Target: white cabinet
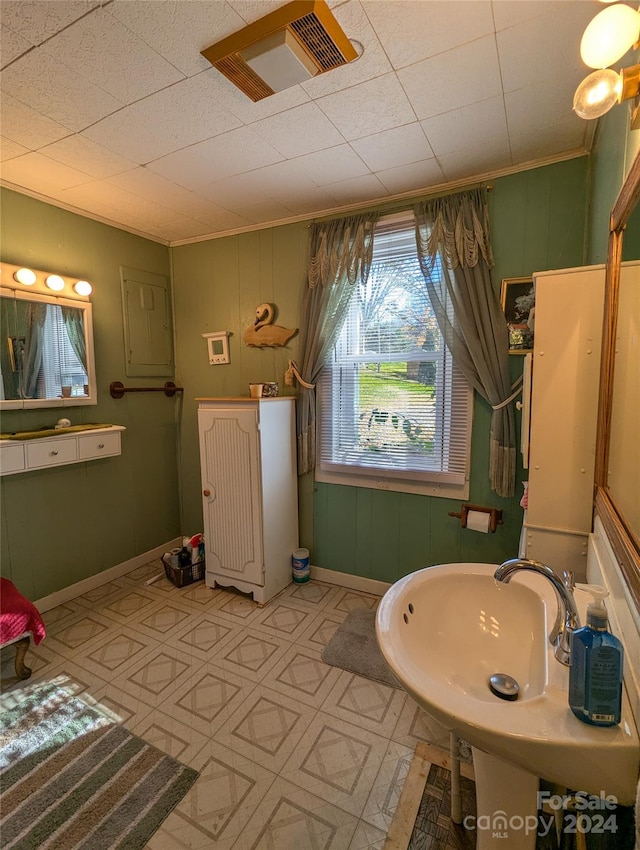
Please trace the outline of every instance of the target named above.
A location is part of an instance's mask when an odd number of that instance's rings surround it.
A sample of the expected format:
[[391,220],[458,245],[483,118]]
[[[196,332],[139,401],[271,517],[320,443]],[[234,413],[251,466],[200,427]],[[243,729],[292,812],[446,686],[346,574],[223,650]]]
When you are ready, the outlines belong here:
[[604,293],[604,265],[535,274],[536,295],[529,456],[529,486],[525,533],[526,557],[546,563],[557,571],[572,569],[580,582],[586,580],[586,559],[588,538],[591,531]]
[[65,465],[121,454],[121,432],[126,429],[122,426],[110,426],[105,428],[71,432],[62,431],[58,434],[53,433],[46,436],[25,440],[0,439],[0,475],[7,475]]
[[264,399],[200,399],[198,412],[206,565],[206,582],[208,586],[232,586],[246,593],[251,593],[256,602],[265,603],[291,582],[291,552],[298,547],[298,521],[295,422],[295,400],[289,396]]

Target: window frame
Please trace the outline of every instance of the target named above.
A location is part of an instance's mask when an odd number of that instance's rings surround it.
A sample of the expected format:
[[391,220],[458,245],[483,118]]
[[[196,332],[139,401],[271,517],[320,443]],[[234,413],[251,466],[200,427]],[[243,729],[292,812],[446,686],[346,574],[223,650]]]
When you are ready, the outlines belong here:
[[[322,437],[341,392],[340,381],[335,379],[338,370],[323,370],[316,392],[317,420],[315,480],[319,482],[457,499],[468,499],[471,461],[471,444],[474,409],[473,388],[468,384],[458,391],[458,401],[462,414],[467,418],[463,436],[464,442],[465,472],[443,472],[436,470],[422,470],[408,469],[399,473],[398,468],[390,469],[362,466],[322,460]],[[441,337],[442,343],[439,350],[425,353],[425,361],[441,362],[443,369],[437,369],[440,392],[445,394],[444,404],[438,404],[436,430],[440,429],[440,440],[447,432],[447,420],[452,416],[452,378],[445,378],[445,368],[450,373],[453,363],[452,358]],[[378,224],[387,225],[394,222],[405,223],[413,229],[413,216],[405,212],[381,218]],[[350,355],[340,358],[343,364],[351,362],[355,366],[360,362],[374,363],[379,361],[369,355]],[[332,431],[331,436],[335,449],[334,457],[338,451],[336,445],[337,433]],[[394,354],[387,358],[380,359],[380,363],[392,362]],[[398,354],[398,360],[406,361],[406,355]],[[330,356],[335,357],[339,339]],[[345,399],[343,387],[341,402]],[[355,417],[350,421],[355,425]]]

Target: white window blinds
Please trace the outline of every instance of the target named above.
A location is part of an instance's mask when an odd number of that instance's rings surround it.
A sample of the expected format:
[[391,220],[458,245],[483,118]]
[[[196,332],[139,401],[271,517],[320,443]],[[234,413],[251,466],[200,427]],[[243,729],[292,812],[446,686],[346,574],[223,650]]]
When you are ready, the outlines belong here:
[[372,269],[367,283],[356,287],[344,325],[320,380],[319,465],[323,471],[376,477],[412,480],[432,480],[463,485],[468,471],[471,411],[469,386],[454,365],[437,325],[416,255],[413,218],[406,215],[382,221],[376,228]]

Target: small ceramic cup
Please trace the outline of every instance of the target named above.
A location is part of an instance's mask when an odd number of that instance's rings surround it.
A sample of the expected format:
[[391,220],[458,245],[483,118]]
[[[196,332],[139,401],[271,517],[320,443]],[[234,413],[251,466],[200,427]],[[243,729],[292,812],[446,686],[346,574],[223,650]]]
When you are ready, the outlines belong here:
[[62,397],[67,398],[71,397],[72,391],[72,390],[71,386],[62,386]]
[[249,383],[250,398],[259,398],[263,397],[264,393],[264,385],[261,383]]
[[270,397],[270,398],[278,396],[279,392],[279,387],[277,382],[267,382],[262,385],[262,397]]

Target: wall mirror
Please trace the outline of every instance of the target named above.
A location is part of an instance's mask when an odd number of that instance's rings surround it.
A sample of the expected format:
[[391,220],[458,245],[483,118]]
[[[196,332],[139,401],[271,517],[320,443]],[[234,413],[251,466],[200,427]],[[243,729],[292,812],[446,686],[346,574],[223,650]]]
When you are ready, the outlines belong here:
[[621,264],[623,233],[640,199],[640,150],[628,173],[611,213],[605,284],[605,309],[596,464],[595,509],[602,522],[625,579],[637,613],[640,618],[640,516],[638,493],[639,469],[638,390],[640,386],[640,360],[638,349],[640,326],[640,272],[631,264]]
[[20,409],[88,405],[97,404],[91,306],[89,302],[1,287],[0,295],[0,409]]

